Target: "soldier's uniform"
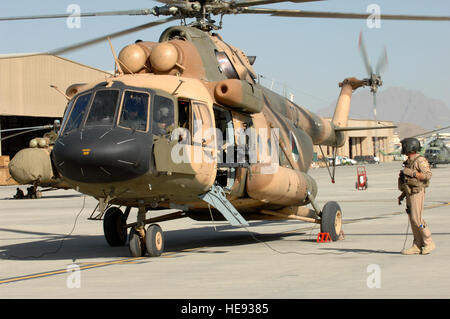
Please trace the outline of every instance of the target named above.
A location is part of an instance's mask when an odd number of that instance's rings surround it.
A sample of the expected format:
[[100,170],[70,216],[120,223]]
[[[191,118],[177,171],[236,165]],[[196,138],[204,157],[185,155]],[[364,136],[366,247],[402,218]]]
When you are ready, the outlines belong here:
[[[432,239],[431,232],[427,224],[423,218],[423,213],[425,194],[425,188],[428,187],[432,174],[428,161],[422,156],[418,154],[414,154],[407,159],[404,163],[405,168],[409,169],[407,173],[411,176],[406,175],[400,176],[399,184],[403,192],[403,196],[406,195],[407,211],[414,239],[412,247],[404,251],[403,254],[429,254],[435,247],[434,243]],[[420,173],[421,178],[420,179],[416,177],[416,173]],[[402,175],[405,170],[400,173]]]

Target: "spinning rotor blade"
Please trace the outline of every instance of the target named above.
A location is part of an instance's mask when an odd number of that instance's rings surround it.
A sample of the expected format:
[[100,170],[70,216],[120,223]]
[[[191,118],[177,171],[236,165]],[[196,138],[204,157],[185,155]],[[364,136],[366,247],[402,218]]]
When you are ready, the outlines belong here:
[[49,52],[50,54],[57,55],[65,53],[83,48],[107,40],[108,37],[112,39],[132,33],[146,29],[178,19],[179,18],[173,17],[168,18],[159,20],[138,26],[106,35],[89,40],[65,47],[53,50]]
[[78,17],[85,17],[108,16],[120,16],[127,15],[131,16],[142,15],[152,15],[153,11],[150,9],[138,9],[134,10],[115,11],[103,12],[98,12],[82,13],[75,15],[72,13],[57,14],[47,15],[23,16],[9,17],[0,17],[0,21],[28,20],[51,19],[59,18]]
[[440,131],[445,130],[450,128],[450,126],[446,126],[446,127],[441,128],[430,131],[413,136],[410,136],[414,138],[417,137],[422,136],[434,133]]
[[373,73],[373,69],[370,63],[367,52],[365,44],[363,39],[362,32],[361,30],[359,37],[359,41],[358,43],[359,47],[363,60],[366,70],[369,76],[370,77],[371,77]]
[[[362,14],[352,13],[330,12],[307,11],[301,10],[280,10],[276,9],[256,8],[250,9],[245,9],[240,13],[257,14],[269,14],[273,16],[290,17],[318,18],[350,19],[365,19],[369,18],[373,14],[366,13]],[[428,21],[450,21],[450,16],[432,16],[410,15],[396,15],[382,14],[379,19],[392,20],[405,20]]]
[[376,73],[379,77],[383,71],[387,68],[388,64],[388,60],[386,48],[385,48],[383,53],[380,57],[377,63],[376,68]]

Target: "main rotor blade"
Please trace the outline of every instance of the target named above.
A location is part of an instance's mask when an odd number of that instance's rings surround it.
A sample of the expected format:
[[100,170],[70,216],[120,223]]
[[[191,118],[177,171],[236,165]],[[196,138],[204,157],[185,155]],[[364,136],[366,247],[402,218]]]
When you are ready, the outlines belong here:
[[232,2],[232,6],[235,7],[246,7],[258,5],[274,4],[275,3],[287,2],[302,3],[310,2],[325,1],[323,0],[246,0],[248,1],[236,2]]
[[131,16],[142,15],[152,15],[153,11],[150,9],[137,9],[135,10],[114,11],[102,12],[93,12],[76,14],[72,13],[57,14],[43,15],[25,16],[5,17],[0,17],[0,21],[28,20],[51,19],[59,18],[78,17],[85,17],[108,16],[118,16],[127,15]]
[[366,70],[369,76],[370,77],[371,77],[373,73],[373,69],[370,63],[367,52],[365,44],[363,38],[362,32],[361,30],[359,37],[358,45],[361,53]]
[[450,128],[450,126],[445,126],[447,127],[436,129],[431,131],[427,131],[427,132],[416,135],[414,136],[410,136],[414,138],[417,137],[430,134],[430,133],[434,133],[440,131],[445,130]]
[[[252,8],[250,9],[245,9],[240,13],[255,14],[269,14],[273,16],[293,17],[316,18],[323,18],[346,19],[367,19],[373,15],[369,13],[360,14],[354,13],[328,12],[307,11],[301,10],[280,10],[276,9],[256,8]],[[397,15],[381,14],[380,17],[381,20],[405,20],[428,21],[450,21],[450,16],[434,16],[412,15]]]
[[168,17],[170,18],[163,19],[145,24],[124,30],[109,34],[89,40],[72,45],[53,50],[49,52],[50,54],[57,55],[65,53],[83,48],[101,42],[106,41],[108,37],[112,39],[132,33],[146,29],[166,23],[178,19],[177,17]]
[[382,55],[380,57],[377,63],[376,68],[376,73],[379,77],[381,74],[386,68],[388,64],[388,60],[386,48],[385,48]]

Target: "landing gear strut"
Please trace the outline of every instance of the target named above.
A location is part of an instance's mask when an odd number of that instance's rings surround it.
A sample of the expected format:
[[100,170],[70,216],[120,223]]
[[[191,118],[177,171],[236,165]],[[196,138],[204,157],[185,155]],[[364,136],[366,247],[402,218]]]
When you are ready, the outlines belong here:
[[[138,211],[137,222],[128,224],[126,222],[132,207],[127,207],[124,214],[118,207],[111,207],[106,210],[103,222],[103,226],[105,238],[110,246],[122,246],[126,244],[127,236],[127,228],[130,228],[128,237],[129,245],[129,251],[133,257],[144,257],[147,253],[151,257],[160,257],[164,250],[164,237],[162,229],[156,222],[167,221],[187,217],[186,213],[182,211],[168,214],[153,218],[145,219],[145,215],[148,210],[141,204]],[[144,227],[149,224],[147,231]]]
[[145,222],[145,218],[146,210],[142,202],[141,202],[139,207],[136,226],[132,227],[131,228],[129,236],[129,248],[130,252],[133,257],[140,257],[145,256],[146,250],[146,239]]

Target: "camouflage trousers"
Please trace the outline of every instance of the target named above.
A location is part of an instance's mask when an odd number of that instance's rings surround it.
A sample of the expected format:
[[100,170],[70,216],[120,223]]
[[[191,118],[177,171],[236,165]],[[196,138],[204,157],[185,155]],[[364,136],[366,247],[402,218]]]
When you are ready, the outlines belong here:
[[411,227],[414,238],[414,244],[418,247],[422,247],[431,243],[432,243],[431,231],[423,218],[423,213],[425,194],[425,190],[421,188],[421,191],[407,196],[406,200],[407,208],[409,211],[408,217],[409,217]]

